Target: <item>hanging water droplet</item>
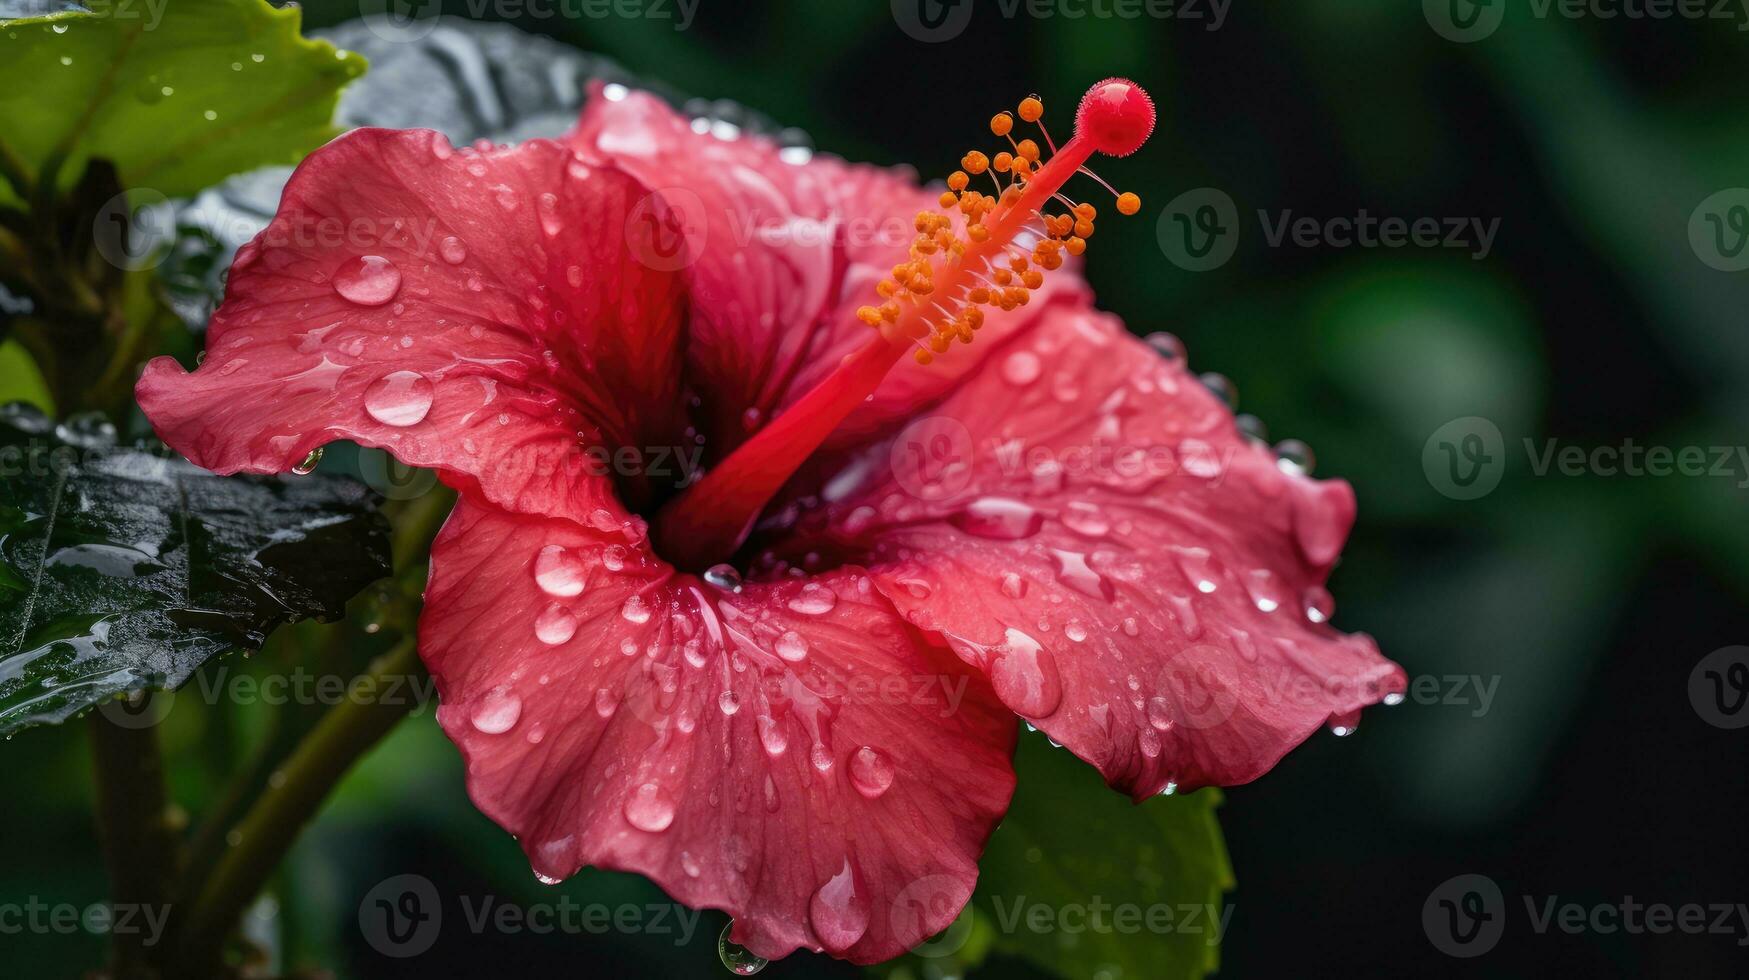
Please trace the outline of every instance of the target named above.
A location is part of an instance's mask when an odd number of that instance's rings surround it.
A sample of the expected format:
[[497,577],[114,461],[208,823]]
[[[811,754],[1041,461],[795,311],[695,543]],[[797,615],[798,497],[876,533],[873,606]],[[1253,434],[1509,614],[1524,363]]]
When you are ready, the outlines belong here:
[[733,566],[726,564],[717,564],[706,570],[702,577],[705,582],[718,589],[731,592],[739,592],[742,587],[742,579],[740,574]]
[[575,597],[584,591],[586,580],[585,572],[581,559],[561,545],[546,545],[538,552],[534,564],[534,575],[538,587],[548,595],[562,598]]
[[549,645],[560,645],[570,640],[576,632],[578,622],[576,617],[560,603],[553,602],[535,619],[535,636],[542,642]]
[[893,763],[879,750],[867,745],[861,747],[851,756],[849,773],[852,784],[863,797],[873,800],[880,797],[889,789],[896,775]]
[[411,371],[396,371],[377,380],[366,390],[364,406],[368,414],[379,423],[396,427],[408,427],[421,422],[429,412],[434,399],[433,384],[421,374]]
[[992,682],[997,694],[1008,706],[1021,715],[1038,719],[1052,714],[1060,704],[1062,692],[1060,677],[1054,657],[1031,636],[1015,628],[1007,628],[1003,643],[994,649],[995,660],[989,669]]
[[401,273],[389,259],[374,255],[353,257],[341,265],[333,274],[332,285],[335,292],[348,301],[364,306],[381,306],[392,300],[399,290],[402,280]]
[[1334,615],[1334,600],[1328,590],[1321,586],[1312,586],[1306,590],[1303,600],[1306,618],[1314,623],[1325,623]]
[[1385,695],[1382,700],[1382,703],[1387,706],[1396,706],[1402,704],[1405,699],[1404,693],[1399,691],[1393,691]]
[[1184,360],[1186,355],[1184,346],[1181,340],[1173,334],[1165,331],[1158,331],[1149,334],[1145,339],[1147,344],[1168,361],[1176,362]]
[[1303,441],[1291,439],[1278,442],[1275,447],[1278,468],[1291,475],[1306,475],[1312,472],[1315,465],[1315,456],[1310,446]]
[[675,813],[674,806],[665,791],[655,782],[647,782],[637,787],[627,798],[623,810],[626,819],[637,829],[653,833],[657,833],[667,829],[673,821]]
[[296,475],[306,476],[314,472],[324,455],[324,447],[319,446],[309,452],[303,460],[292,467],[291,472]]
[[1201,383],[1230,409],[1236,409],[1239,401],[1239,393],[1233,382],[1225,376],[1217,372],[1206,372],[1199,376]]
[[754,954],[744,947],[731,941],[730,936],[734,924],[732,920],[724,928],[719,937],[718,952],[721,963],[732,973],[738,976],[751,976],[759,973],[768,965],[768,961]]
[[825,883],[814,893],[809,906],[809,918],[816,934],[828,951],[841,952],[854,944],[866,933],[869,917],[869,908],[867,898],[847,857],[840,871]]
[[1267,428],[1264,422],[1256,415],[1246,413],[1235,416],[1235,425],[1242,435],[1253,442],[1267,443]]

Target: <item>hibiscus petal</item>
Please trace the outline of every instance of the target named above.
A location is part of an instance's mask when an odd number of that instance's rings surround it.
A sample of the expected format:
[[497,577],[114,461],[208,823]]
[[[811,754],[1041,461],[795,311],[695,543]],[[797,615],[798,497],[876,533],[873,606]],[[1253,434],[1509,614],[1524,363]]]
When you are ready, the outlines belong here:
[[387,449],[405,463],[438,468],[452,484],[478,487],[496,504],[533,513],[578,513],[610,505],[599,456],[580,454],[580,445],[630,445],[673,432],[677,415],[679,286],[672,274],[635,262],[626,244],[638,227],[626,220],[646,195],[641,185],[608,165],[585,165],[560,143],[534,140],[511,149],[457,150],[431,131],[360,129],[311,154],[292,176],[272,224],[237,254],[223,303],[211,320],[204,362],[191,374],[165,356],[149,363],[136,391],[143,409],[165,441],[202,466],[223,473],[284,471],[328,440],[347,439]]
[[986,671],[1004,702],[1139,799],[1167,788],[1249,782],[1322,725],[1352,729],[1358,709],[1404,689],[1404,676],[1364,634],[1344,635],[1323,622],[1333,611],[1324,583],[1355,516],[1352,490],[1341,481],[1317,481],[1282,470],[1271,452],[1241,437],[1228,410],[1177,361],[1167,361],[1107,316],[1060,303],[1032,333],[1010,344],[934,410],[895,436],[821,467],[831,475],[779,517],[782,555],[813,549],[867,564],[879,586],[913,624],[941,634],[964,659]]
[[[644,256],[654,265],[684,269],[693,299],[687,354],[688,372],[705,403],[699,417],[710,432],[712,445],[724,452],[812,388],[873,335],[855,316],[856,307],[880,301],[875,285],[909,255],[917,212],[937,209],[938,192],[919,187],[910,171],[847,163],[836,157],[783,148],[765,137],[694,126],[655,95],[629,90],[607,98],[598,84],[569,141],[586,158],[612,161],[657,191],[676,216],[672,254]],[[1085,285],[1073,267],[1051,274],[1028,306],[1008,312],[990,310],[977,345],[955,351],[926,368],[907,359],[891,373],[879,391],[842,426],[835,443],[860,441],[958,384],[1002,337],[1029,329],[1039,306],[1057,296],[1086,295]]]
[[978,854],[1011,795],[1015,722],[981,677],[905,623],[861,571],[853,568],[725,593],[656,561],[646,550],[571,522],[505,513],[464,497],[433,547],[431,580],[420,628],[421,648],[443,695],[439,721],[466,758],[470,794],[479,808],[520,839],[538,875],[558,880],[585,864],[644,873],[684,904],[725,909],[736,917],[735,939],[766,958],[808,946],[862,963],[887,960],[948,925],[972,892]]

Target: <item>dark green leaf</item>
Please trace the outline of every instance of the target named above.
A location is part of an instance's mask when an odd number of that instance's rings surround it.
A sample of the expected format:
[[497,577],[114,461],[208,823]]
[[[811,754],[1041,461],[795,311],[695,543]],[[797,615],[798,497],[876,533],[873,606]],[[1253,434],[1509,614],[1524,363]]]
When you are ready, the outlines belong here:
[[995,952],[1021,956],[1065,978],[1117,977],[1158,979],[1203,977],[1217,968],[1220,936],[1224,933],[1223,893],[1234,883],[1215,809],[1221,798],[1214,790],[1149,800],[1139,806],[1105,786],[1094,769],[1063,750],[1049,747],[1042,736],[1023,736],[1016,761],[1020,784],[1009,813],[993,836],[981,865],[981,878],[974,900],[976,916],[995,930]]
[[276,626],[308,617],[339,618],[349,597],[389,571],[387,527],[369,490],[345,480],[316,476],[289,479],[217,477],[161,452],[116,447],[108,424],[85,421],[54,426],[36,410],[15,404],[0,410],[0,735],[31,724],[57,722],[115,696],[150,687],[178,687],[207,659],[235,648],[257,648]]

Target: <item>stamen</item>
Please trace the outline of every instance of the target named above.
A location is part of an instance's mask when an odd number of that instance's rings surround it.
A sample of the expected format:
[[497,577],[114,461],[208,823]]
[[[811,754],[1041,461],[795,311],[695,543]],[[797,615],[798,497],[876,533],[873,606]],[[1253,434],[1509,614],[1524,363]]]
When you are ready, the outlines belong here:
[[[1076,173],[1087,173],[1115,195],[1119,214],[1136,214],[1141,204],[1136,194],[1118,193],[1084,166],[1095,152],[1122,157],[1136,151],[1151,132],[1155,116],[1150,98],[1132,82],[1114,77],[1091,88],[1078,106],[1073,137],[1059,149],[1043,130],[1043,101],[1034,95],[1020,101],[1016,113],[1002,112],[991,117],[989,130],[1012,147],[989,157],[976,149],[965,154],[937,201],[937,209],[918,212],[908,253],[875,288],[877,303],[858,307],[856,317],[878,333],[878,338],[846,358],[839,367],[665,507],[655,525],[659,553],[682,567],[704,567],[727,558],[744,540],[760,510],[841,421],[876,390],[887,373],[908,350],[919,363],[928,364],[958,343],[971,344],[990,309],[1011,310],[1025,305],[1067,255],[1080,256],[1095,229],[1096,208],[1070,199],[1060,189]],[[1014,138],[1015,118],[1038,127],[1050,151],[1047,156],[1031,138]],[[996,194],[970,190],[972,177],[988,172]],[[1043,208],[1054,201],[1067,207],[1061,214],[1047,214]]]

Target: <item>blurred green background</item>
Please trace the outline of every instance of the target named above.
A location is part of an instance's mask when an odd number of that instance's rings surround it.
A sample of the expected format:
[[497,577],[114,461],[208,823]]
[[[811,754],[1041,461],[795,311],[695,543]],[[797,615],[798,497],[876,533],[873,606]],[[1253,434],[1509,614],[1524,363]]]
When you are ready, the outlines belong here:
[[[1229,791],[1220,813],[1237,881],[1222,976],[1447,974],[1741,976],[1740,936],[1534,933],[1519,900],[1749,902],[1745,733],[1709,725],[1689,701],[1689,673],[1708,652],[1749,641],[1749,471],[1713,476],[1538,475],[1525,445],[1735,447],[1749,441],[1749,273],[1714,269],[1689,234],[1702,202],[1749,179],[1749,12],[1730,19],[1566,18],[1498,0],[1505,22],[1467,44],[1441,35],[1437,3],[1379,0],[1233,4],[1215,30],[1209,3],[1180,4],[1174,17],[1043,16],[981,0],[953,38],[927,43],[904,31],[904,2],[701,2],[684,31],[673,17],[543,17],[548,5],[449,3],[446,14],[502,19],[604,57],[687,95],[735,101],[807,132],[823,151],[943,176],[981,136],[989,113],[1036,91],[1062,123],[1068,102],[1102,76],[1132,76],[1157,97],[1160,127],[1142,154],[1100,164],[1101,175],[1144,199],[1140,218],[1105,222],[1087,270],[1101,303],[1139,332],[1170,330],[1184,339],[1193,369],[1225,373],[1274,438],[1302,438],[1316,450],[1318,473],[1354,483],[1361,517],[1333,582],[1340,628],[1372,632],[1423,691],[1396,709],[1371,711],[1353,738],[1316,737],[1258,783]],[[446,890],[526,903],[557,900],[529,876],[517,846],[467,803],[458,758],[425,711],[404,725],[354,773],[294,854],[267,908],[294,937],[301,960],[368,977],[512,974],[716,976],[716,915],[687,946],[639,936],[461,936],[419,960],[382,958],[358,938],[357,896],[387,875],[420,872]],[[27,731],[3,748],[12,783],[0,860],[0,893],[87,904],[104,894],[102,867],[92,847],[89,751],[80,729]],[[1491,249],[1269,244],[1259,210],[1268,215],[1498,220]],[[1442,956],[1423,929],[1422,906],[1436,886],[1462,872],[1494,878],[1514,908],[1500,948],[1476,962]],[[196,809],[247,745],[248,710],[174,712],[163,728],[176,797]],[[1235,253],[1219,268],[1195,273],[1173,264],[1159,237],[1162,207],[1193,188],[1218,188],[1237,208]],[[1499,486],[1476,500],[1441,493],[1435,432],[1470,416],[1489,420],[1503,438]],[[63,976],[101,960],[96,939],[22,936],[2,939],[10,976]],[[590,873],[560,887],[581,901],[661,901],[641,878]],[[770,967],[768,977],[852,975],[844,965],[802,955]],[[354,0],[306,3],[306,27],[326,28],[361,14]],[[1001,960],[985,975],[1024,975],[1019,962]]]

